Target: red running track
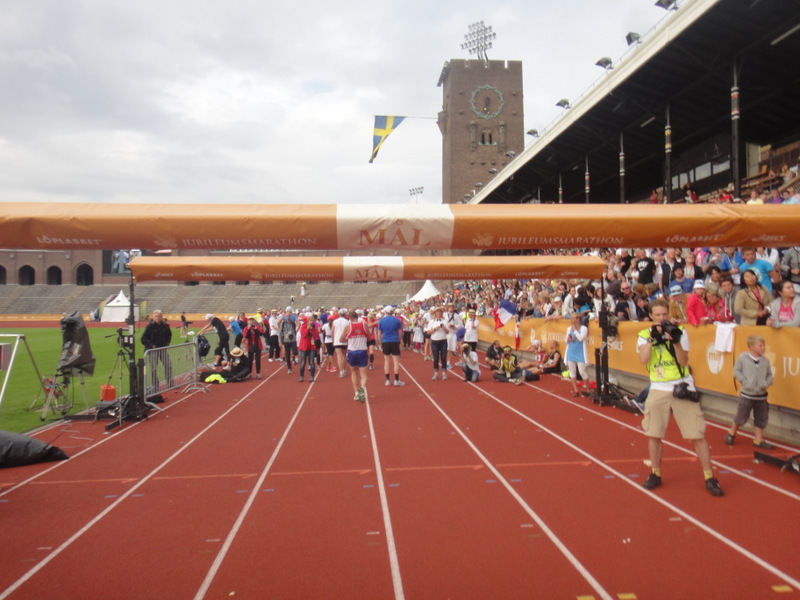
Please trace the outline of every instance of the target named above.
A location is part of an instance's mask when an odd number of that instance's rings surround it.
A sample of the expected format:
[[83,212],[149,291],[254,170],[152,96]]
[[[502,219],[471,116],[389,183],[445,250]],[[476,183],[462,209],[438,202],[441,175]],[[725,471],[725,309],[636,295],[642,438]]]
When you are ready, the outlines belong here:
[[[264,379],[209,387],[208,394],[166,394],[165,411],[104,435],[105,422],[58,423],[35,434],[69,453],[71,460],[0,471],[0,518],[4,541],[0,550],[0,599],[83,598],[368,598],[569,599],[782,598],[800,591],[798,552],[800,477],[754,461],[749,441],[741,435],[735,447],[723,445],[724,428],[710,423],[708,433],[717,475],[727,495],[715,499],[706,492],[692,449],[671,425],[664,451],[664,485],[653,493],[643,490],[648,442],[639,429],[639,416],[569,395],[570,385],[554,375],[520,387],[493,381],[485,368],[478,384],[465,384],[456,372],[446,381],[431,381],[431,366],[415,353],[404,354],[403,387],[384,387],[381,356],[370,376],[367,404],[354,403],[350,381],[325,372],[312,384],[299,382],[275,363],[264,362]],[[775,454],[798,453],[797,448],[781,447]]]

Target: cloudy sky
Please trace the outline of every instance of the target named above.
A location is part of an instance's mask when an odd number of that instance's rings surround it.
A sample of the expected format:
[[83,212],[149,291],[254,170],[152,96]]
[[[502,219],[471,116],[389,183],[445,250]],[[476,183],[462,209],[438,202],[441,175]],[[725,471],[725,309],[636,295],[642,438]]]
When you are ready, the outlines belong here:
[[[628,49],[624,37],[630,30],[646,35],[668,15],[651,0],[496,0],[413,0],[360,2],[356,0],[218,0],[4,0],[0,36],[0,201],[147,202],[168,203],[409,203],[411,187],[424,186],[421,202],[441,202],[441,136],[434,118],[442,105],[442,89],[436,85],[445,60],[470,57],[460,46],[470,23],[483,20],[498,35],[488,58],[524,61],[525,128],[545,129],[562,111],[554,105],[562,96],[575,100],[603,75],[595,63],[602,55],[621,60]],[[389,138],[371,165],[373,119],[376,113],[430,118],[408,119]]]

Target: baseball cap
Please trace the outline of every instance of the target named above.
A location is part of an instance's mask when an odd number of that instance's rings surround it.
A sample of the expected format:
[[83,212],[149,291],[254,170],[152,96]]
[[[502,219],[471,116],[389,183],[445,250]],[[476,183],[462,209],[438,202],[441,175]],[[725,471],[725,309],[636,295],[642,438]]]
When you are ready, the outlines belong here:
[[703,281],[704,280],[697,279],[699,280],[695,280],[693,285],[693,289],[705,289],[705,285]]
[[669,294],[672,295],[680,295],[683,291],[680,285],[678,284],[670,286],[669,290]]

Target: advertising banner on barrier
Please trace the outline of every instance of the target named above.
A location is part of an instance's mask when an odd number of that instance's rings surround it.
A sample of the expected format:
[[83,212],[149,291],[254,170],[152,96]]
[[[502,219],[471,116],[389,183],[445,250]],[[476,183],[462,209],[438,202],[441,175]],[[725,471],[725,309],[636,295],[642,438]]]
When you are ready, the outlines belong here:
[[743,245],[787,247],[800,244],[800,205],[648,205],[629,204],[533,205],[332,205],[316,204],[296,205],[274,204],[159,205],[88,203],[42,203],[38,204],[6,202],[0,212],[0,247],[23,249],[103,249],[137,248],[149,250],[325,250],[400,251],[456,249],[491,250],[558,248],[739,246]]
[[[800,411],[800,328],[785,328],[776,330],[766,326],[734,327],[732,349],[729,353],[716,350],[716,325],[697,327],[687,326],[685,330],[689,336],[690,344],[689,362],[696,385],[700,389],[738,397],[738,384],[733,377],[733,367],[738,356],[747,350],[747,338],[756,334],[766,340],[766,356],[772,365],[774,382],[768,391],[770,404]],[[524,319],[517,325],[513,319],[496,331],[493,318],[483,316],[480,320],[479,340],[489,343],[496,339],[519,350],[525,350],[536,338],[546,346],[552,340],[557,340],[563,354],[565,347],[565,333],[570,324],[568,319],[546,322],[542,319]],[[609,369],[646,376],[646,369],[640,364],[636,350],[638,332],[649,327],[649,323],[623,322],[618,324],[618,336],[608,343]],[[594,363],[594,350],[602,346],[602,334],[596,321],[589,324],[590,335],[587,340],[590,362]]]
[[150,281],[262,281],[274,280],[325,281],[385,281],[489,278],[532,279],[597,278],[603,271],[605,264],[600,258],[591,256],[441,256],[434,257],[396,256],[331,257],[206,256],[178,257],[137,257],[131,260],[129,267],[137,282]]

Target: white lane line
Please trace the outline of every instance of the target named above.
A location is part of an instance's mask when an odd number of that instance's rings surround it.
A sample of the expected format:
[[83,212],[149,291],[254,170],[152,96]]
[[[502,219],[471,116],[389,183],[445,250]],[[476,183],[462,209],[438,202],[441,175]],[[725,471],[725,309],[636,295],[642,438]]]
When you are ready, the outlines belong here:
[[[525,384],[540,392],[547,394],[560,401],[580,409],[598,417],[612,422],[630,430],[641,436],[646,436],[641,428],[637,427],[616,419],[611,416],[598,412],[587,406],[562,397],[557,394],[543,388],[529,384]],[[754,476],[726,464],[712,457],[712,463],[718,467],[725,469],[733,473],[754,483],[786,496],[794,500],[800,501],[800,495],[765,481],[761,480]],[[693,451],[685,447],[663,439],[663,444],[693,457],[696,456]],[[716,426],[715,424],[707,422],[707,424]]]
[[4,600],[21,586],[35,575],[108,514],[169,464],[243,402],[259,388],[256,387],[233,405],[192,438],[178,450],[165,460],[126,492],[122,494],[112,503],[49,554],[0,594],[0,600]]
[[[600,597],[606,600],[614,600],[614,596],[604,589],[598,581],[546,524],[543,520],[511,485],[495,466],[488,460],[468,437],[417,381],[411,375],[403,366],[407,376],[425,395],[431,403],[484,464],[494,475],[523,509],[535,522],[556,547]],[[487,393],[482,388],[482,392]]]
[[622,473],[614,469],[600,459],[590,454],[533,419],[498,398],[485,390],[482,390],[485,395],[514,413],[518,415],[577,452],[626,483],[682,517],[732,549],[797,589],[800,589],[800,582],[791,576],[770,564],[766,561],[686,512],[655,494],[644,489],[639,483],[635,482]]
[[367,397],[366,403],[367,415],[369,427],[376,473],[383,517],[392,578],[395,597],[396,600],[404,600],[404,595],[397,551],[391,520],[388,502],[381,464],[377,444],[377,439],[375,434],[374,425],[371,413],[369,398]]
[[[134,422],[101,439],[96,443],[70,456],[70,461],[58,461],[48,468],[31,476],[27,479],[20,482],[6,490],[0,492],[0,498],[32,482],[58,468],[74,462],[78,457],[99,447],[103,444],[129,431],[134,430],[135,427],[143,424],[149,421],[150,418]],[[48,431],[53,428],[61,428],[65,431],[70,431],[64,428],[71,428],[75,423],[69,422],[67,423],[53,423],[51,427],[42,428],[37,432]],[[171,403],[161,411],[166,411],[182,402],[192,396],[198,394],[198,392],[192,392],[192,393]],[[59,437],[46,443],[54,444]],[[34,439],[42,439],[37,437]]]
[[199,588],[194,597],[197,600],[203,599],[216,575],[256,498],[260,494],[263,484],[279,453],[310,393],[313,386],[309,386],[276,446],[270,458],[261,473],[248,498],[238,516]]

